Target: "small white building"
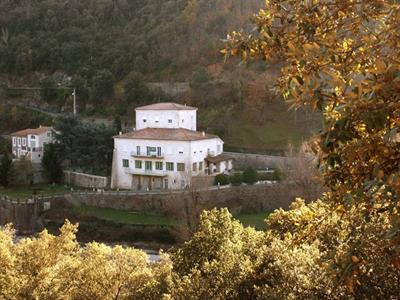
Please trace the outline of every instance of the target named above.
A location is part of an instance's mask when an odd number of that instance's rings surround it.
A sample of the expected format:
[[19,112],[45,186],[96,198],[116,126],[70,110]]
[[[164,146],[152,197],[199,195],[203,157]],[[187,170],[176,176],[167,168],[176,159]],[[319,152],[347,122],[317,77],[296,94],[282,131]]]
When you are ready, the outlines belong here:
[[22,130],[11,134],[12,140],[12,152],[15,158],[19,159],[24,156],[33,163],[41,163],[44,151],[44,146],[49,143],[53,142],[53,127],[40,126],[39,128]]
[[196,131],[196,118],[197,108],[187,106],[174,103],[157,103],[157,104],[136,108],[136,130],[114,137],[114,150],[111,183],[112,188],[139,190],[168,189],[183,189],[190,186],[194,177],[211,176],[224,172],[229,172],[232,168],[232,158],[223,154],[223,142],[218,136]]

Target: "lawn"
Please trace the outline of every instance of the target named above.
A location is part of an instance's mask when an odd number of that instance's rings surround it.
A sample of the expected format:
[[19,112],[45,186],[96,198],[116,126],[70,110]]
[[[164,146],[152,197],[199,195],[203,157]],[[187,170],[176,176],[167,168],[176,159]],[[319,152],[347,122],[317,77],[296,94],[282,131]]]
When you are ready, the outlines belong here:
[[[90,206],[83,206],[75,208],[75,212],[88,216],[95,217],[99,219],[111,221],[123,224],[138,225],[150,225],[173,226],[179,224],[179,221],[173,219],[165,216],[161,216],[150,212],[146,213],[140,212],[133,212],[113,209],[107,208],[102,208]],[[268,213],[261,212],[263,213],[247,214],[243,214],[235,216],[243,225],[248,226],[253,226],[258,229],[262,229],[265,228],[264,219],[267,217]]]
[[167,217],[154,214],[150,213],[143,213],[118,210],[106,208],[102,208],[90,206],[82,206],[74,209],[77,211],[75,212],[100,219],[117,222],[118,223],[136,225],[153,225],[172,226],[177,224],[177,221]]
[[29,198],[33,195],[41,195],[43,196],[67,192],[71,189],[63,185],[55,185],[41,184],[36,185],[19,186],[13,187],[0,187],[0,195],[5,195],[11,198],[16,199],[20,199],[20,200]]
[[241,222],[244,226],[252,226],[259,230],[265,229],[265,225],[264,221],[267,217],[269,213],[263,212],[259,212],[261,213],[247,214],[241,214],[234,217]]

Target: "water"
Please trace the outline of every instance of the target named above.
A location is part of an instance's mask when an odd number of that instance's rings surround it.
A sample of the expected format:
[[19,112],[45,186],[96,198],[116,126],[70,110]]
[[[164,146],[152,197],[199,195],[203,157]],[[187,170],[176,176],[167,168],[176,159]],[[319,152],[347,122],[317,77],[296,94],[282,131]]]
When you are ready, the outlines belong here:
[[[160,260],[160,256],[158,251],[149,249],[134,247],[134,248],[145,252],[148,256],[150,261],[152,262],[156,262]],[[129,244],[123,243],[120,244],[116,243],[102,243],[110,247],[114,247],[118,245],[120,245],[125,248],[128,247],[132,247],[134,246]],[[32,236],[24,236],[18,235],[16,236],[15,237],[14,242],[17,243],[22,239],[25,238],[34,237]],[[80,243],[81,247],[85,247],[85,243]]]

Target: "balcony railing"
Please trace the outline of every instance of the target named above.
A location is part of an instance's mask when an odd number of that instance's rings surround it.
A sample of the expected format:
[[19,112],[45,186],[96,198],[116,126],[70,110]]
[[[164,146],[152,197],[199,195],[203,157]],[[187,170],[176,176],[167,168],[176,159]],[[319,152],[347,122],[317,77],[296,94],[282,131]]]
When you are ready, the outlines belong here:
[[153,152],[149,154],[145,153],[137,153],[136,151],[132,151],[134,152],[131,152],[131,156],[139,158],[153,158],[160,159],[164,158],[164,153],[153,153]]
[[28,151],[31,152],[43,152],[43,147],[28,147]]
[[149,170],[141,169],[129,168],[125,168],[125,173],[135,175],[148,176],[163,177],[168,175],[167,171],[163,170]]

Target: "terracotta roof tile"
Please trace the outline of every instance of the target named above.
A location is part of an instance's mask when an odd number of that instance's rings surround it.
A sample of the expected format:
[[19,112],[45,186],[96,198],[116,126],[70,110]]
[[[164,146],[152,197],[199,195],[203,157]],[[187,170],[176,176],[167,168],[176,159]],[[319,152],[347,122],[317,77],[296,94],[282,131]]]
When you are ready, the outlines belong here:
[[171,129],[165,128],[147,128],[139,130],[133,131],[128,133],[116,136],[113,138],[130,139],[139,139],[162,140],[187,141],[204,140],[206,139],[219,138],[218,136],[210,134],[206,134],[202,132],[194,131],[182,128]]
[[204,160],[206,160],[212,163],[217,163],[223,161],[233,160],[235,159],[231,156],[223,153],[216,156],[211,157],[211,156],[208,157]]
[[162,102],[164,103],[158,103],[140,107],[137,107],[136,110],[197,110],[197,108],[184,105],[176,103]]
[[14,136],[20,136],[35,135],[39,135],[45,133],[50,130],[52,129],[52,127],[42,126],[41,127],[33,129],[30,128],[18,131],[11,134],[9,135]]

